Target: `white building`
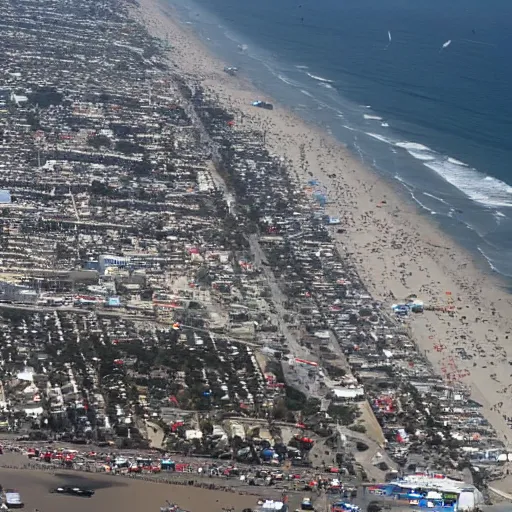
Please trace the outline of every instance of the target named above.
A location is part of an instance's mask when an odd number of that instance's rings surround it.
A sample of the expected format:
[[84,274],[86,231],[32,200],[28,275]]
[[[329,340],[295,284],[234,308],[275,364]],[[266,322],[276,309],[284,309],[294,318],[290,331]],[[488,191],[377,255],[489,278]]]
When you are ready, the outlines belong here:
[[420,489],[427,492],[427,502],[430,497],[433,501],[435,498],[434,493],[449,493],[457,495],[457,502],[456,511],[470,511],[482,507],[485,503],[484,497],[480,491],[473,485],[451,479],[441,474],[420,473],[420,474],[408,475],[400,479],[390,482],[390,485],[395,485],[403,489],[407,489],[411,490]]

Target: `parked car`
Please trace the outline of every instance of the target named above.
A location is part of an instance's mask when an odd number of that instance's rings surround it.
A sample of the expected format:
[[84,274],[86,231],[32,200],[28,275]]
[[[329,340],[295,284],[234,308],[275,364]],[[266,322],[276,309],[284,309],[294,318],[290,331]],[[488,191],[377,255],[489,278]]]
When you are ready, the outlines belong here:
[[78,487],[65,486],[63,487],[59,487],[51,490],[50,492],[59,494],[63,494],[72,496],[85,497],[91,497],[95,494],[95,490]]

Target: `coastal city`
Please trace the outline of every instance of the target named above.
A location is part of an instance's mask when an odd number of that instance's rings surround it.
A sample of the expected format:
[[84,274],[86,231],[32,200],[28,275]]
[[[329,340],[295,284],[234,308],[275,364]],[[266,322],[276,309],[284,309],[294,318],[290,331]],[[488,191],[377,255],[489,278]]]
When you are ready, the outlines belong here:
[[[2,63],[0,67],[0,429],[0,483],[5,491],[11,473],[27,475],[26,484],[15,484],[23,500],[33,472],[62,476],[73,484],[52,483],[54,494],[82,495],[89,487],[98,499],[104,476],[173,484],[167,495],[181,497],[189,485],[205,501],[209,491],[229,496],[214,510],[231,510],[230,493],[247,500],[238,508],[261,510],[373,511],[401,507],[475,511],[512,498],[495,483],[508,474],[512,450],[473,398],[454,357],[447,357],[445,372],[439,372],[415,342],[410,324],[433,309],[417,290],[385,302],[372,297],[351,254],[342,251],[336,240],[345,234],[344,218],[329,211],[331,190],[312,172],[305,181],[284,157],[268,149],[265,130],[244,121],[243,110],[225,107],[200,78],[183,74],[173,64],[173,41],[153,37],[135,15],[135,1],[0,0]],[[451,319],[458,313],[449,297],[434,309]],[[257,100],[246,109],[264,109],[272,117],[272,104]],[[190,507],[176,497],[162,511]],[[456,357],[471,362],[471,351],[459,346]],[[15,500],[6,490],[2,502],[13,509]],[[236,68],[225,70],[226,80],[236,79]]]

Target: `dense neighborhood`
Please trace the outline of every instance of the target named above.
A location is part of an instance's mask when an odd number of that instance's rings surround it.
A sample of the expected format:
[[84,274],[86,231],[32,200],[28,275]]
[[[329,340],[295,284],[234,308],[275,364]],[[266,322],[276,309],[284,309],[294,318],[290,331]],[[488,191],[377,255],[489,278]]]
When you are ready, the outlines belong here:
[[166,63],[173,47],[149,36],[143,26],[134,21],[125,2],[32,1],[2,0],[0,87],[0,430],[29,445],[55,442],[130,450],[159,449],[165,462],[170,456],[209,457],[242,463],[332,469],[348,477],[377,482],[420,471],[436,471],[484,488],[486,480],[501,475],[503,463],[512,458],[462,384],[450,385],[435,372],[411,340],[407,317],[422,314],[421,297],[402,297],[399,309],[375,301],[365,288],[349,256],[340,253],[331,236],[344,230],[339,220],[324,214],[329,194],[314,177],[298,189],[284,161],[266,150],[263,134],[232,127],[238,113],[224,111],[197,81],[183,79]]

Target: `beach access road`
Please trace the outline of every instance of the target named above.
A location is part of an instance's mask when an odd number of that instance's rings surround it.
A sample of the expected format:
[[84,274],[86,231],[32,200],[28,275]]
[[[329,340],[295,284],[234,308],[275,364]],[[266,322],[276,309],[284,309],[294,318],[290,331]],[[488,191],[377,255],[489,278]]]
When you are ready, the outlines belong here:
[[284,305],[287,299],[280,288],[277,280],[272,270],[269,266],[262,264],[267,260],[258,240],[257,235],[251,234],[248,238],[255,265],[262,269],[271,292],[273,301],[275,305],[276,313],[273,319],[276,324],[285,338],[289,349],[295,357],[304,358],[308,358],[310,354],[305,348],[301,346],[295,333],[289,330],[283,316],[288,312]]

